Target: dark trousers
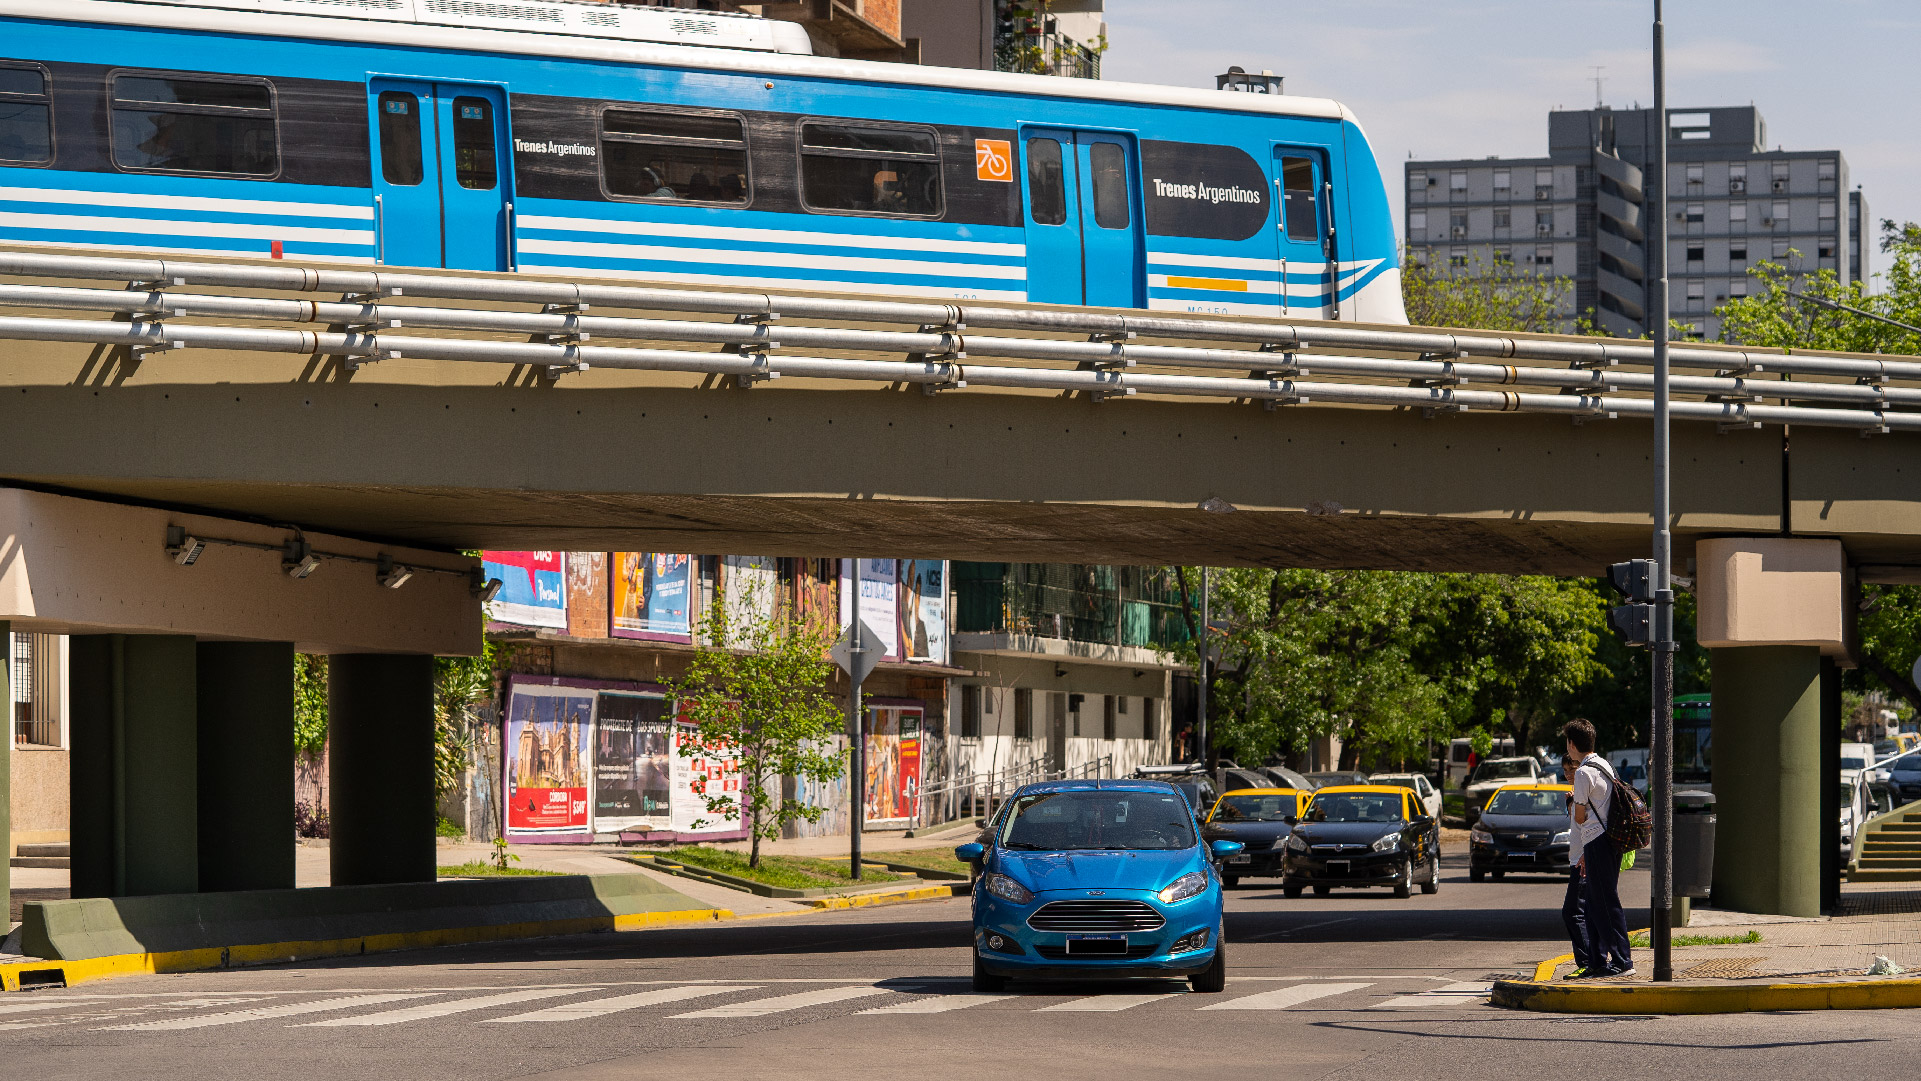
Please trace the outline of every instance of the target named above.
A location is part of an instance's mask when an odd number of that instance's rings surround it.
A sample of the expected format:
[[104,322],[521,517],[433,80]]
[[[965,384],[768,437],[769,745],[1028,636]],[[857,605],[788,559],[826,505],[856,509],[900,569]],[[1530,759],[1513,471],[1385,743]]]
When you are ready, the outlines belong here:
[[1584,882],[1581,868],[1577,867],[1571,871],[1561,912],[1564,924],[1572,944],[1572,951],[1576,969],[1589,969],[1589,933],[1583,910],[1583,896]]
[[1625,968],[1632,963],[1625,913],[1618,895],[1618,884],[1620,856],[1604,833],[1584,848],[1585,872],[1583,913],[1589,938],[1588,955],[1592,964],[1609,969]]

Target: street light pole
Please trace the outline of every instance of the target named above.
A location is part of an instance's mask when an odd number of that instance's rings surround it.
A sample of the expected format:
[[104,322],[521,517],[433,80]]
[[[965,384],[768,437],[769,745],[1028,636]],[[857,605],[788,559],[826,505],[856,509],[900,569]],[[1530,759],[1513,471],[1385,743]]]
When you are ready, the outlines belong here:
[[1672,575],[1669,321],[1667,178],[1670,129],[1666,108],[1663,0],[1655,0],[1652,32],[1653,112],[1659,130],[1654,140],[1651,179],[1653,187],[1650,264],[1654,389],[1653,442],[1654,498],[1653,502],[1654,618],[1651,655],[1652,713],[1650,790],[1653,832],[1650,936],[1654,954],[1653,981],[1672,980],[1671,944],[1672,864],[1673,670],[1677,645],[1674,633]]
[[862,881],[862,845],[864,825],[865,777],[865,756],[862,699],[863,670],[861,666],[862,656],[870,647],[863,641],[863,624],[857,603],[850,629],[849,653],[856,666],[850,674],[849,714],[850,748],[850,876],[855,881]]
[[1208,627],[1210,616],[1209,567],[1203,566],[1200,571],[1201,591],[1201,609],[1198,648],[1198,731],[1197,735],[1199,758],[1211,779],[1215,766],[1208,729],[1208,684],[1209,680],[1208,647]]

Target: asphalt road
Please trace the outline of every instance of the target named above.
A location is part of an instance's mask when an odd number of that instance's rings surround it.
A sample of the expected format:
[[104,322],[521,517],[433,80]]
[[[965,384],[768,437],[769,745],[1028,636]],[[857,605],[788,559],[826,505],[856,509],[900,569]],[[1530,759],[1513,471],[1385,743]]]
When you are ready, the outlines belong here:
[[[1549,1017],[1488,1008],[1479,993],[1491,978],[1561,952],[1558,880],[1471,884],[1453,864],[1438,895],[1396,901],[1384,891],[1289,899],[1257,882],[1232,893],[1226,931],[1231,961],[1226,993],[1196,996],[1177,983],[1015,985],[1005,997],[971,995],[965,899],[701,927],[392,954],[354,960],[109,981],[0,998],[0,1060],[7,1078],[382,1079],[450,1078],[597,1081],[640,1078],[833,1079],[962,1077],[1133,1078],[1197,1068],[1259,1078],[1479,1078],[1560,1076],[1598,1066],[1620,1076],[1702,1078],[1893,1076],[1910,1069],[1921,1043],[1921,1018],[1910,1011],[1654,1018]],[[1645,896],[1646,876],[1629,874],[1626,892]]]

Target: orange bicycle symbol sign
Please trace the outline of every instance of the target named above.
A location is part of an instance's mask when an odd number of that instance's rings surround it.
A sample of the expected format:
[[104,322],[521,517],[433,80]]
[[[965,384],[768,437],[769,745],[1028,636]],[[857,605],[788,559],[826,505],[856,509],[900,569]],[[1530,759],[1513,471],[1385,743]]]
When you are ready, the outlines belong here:
[[1005,140],[976,139],[977,178],[982,181],[1013,182],[1014,176],[1011,155],[1011,143]]

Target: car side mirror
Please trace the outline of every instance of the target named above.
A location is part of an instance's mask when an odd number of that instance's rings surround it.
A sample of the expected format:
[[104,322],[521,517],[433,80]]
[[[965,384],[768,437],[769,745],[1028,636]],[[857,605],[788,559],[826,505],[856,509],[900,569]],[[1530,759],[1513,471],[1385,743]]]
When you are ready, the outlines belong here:
[[955,850],[955,858],[961,862],[970,863],[977,862],[983,859],[986,851],[985,845],[976,842],[959,845]]
[[1215,857],[1226,858],[1241,853],[1245,847],[1244,843],[1228,840],[1215,840],[1210,843],[1210,850]]

